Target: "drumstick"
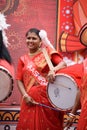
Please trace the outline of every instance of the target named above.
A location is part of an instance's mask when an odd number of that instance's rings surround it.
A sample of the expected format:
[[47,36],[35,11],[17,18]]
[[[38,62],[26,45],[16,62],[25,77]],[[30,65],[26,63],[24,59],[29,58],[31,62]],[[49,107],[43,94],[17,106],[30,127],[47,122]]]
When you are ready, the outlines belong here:
[[54,82],[54,84],[58,86],[59,85],[62,87],[66,88],[70,90],[72,89],[62,84],[59,84],[58,82],[58,84]]
[[[45,48],[42,49],[42,50],[46,60],[50,69],[50,70],[54,70],[54,67],[51,61],[47,52]],[[72,89],[63,85],[60,85],[63,87],[68,89]],[[57,83],[56,85],[58,85]]]
[[44,104],[36,102],[35,104],[41,106],[51,109],[56,111],[60,111],[58,109]]

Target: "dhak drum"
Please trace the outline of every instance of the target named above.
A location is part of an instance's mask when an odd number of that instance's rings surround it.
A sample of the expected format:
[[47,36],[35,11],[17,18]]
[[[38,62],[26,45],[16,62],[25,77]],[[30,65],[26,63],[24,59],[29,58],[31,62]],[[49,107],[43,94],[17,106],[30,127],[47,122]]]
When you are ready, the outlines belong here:
[[13,76],[11,72],[13,71],[13,69],[5,60],[4,62],[0,60],[1,61],[0,68],[0,102],[2,102],[6,100],[11,94],[13,89],[13,85],[14,81],[13,80]]
[[87,47],[87,22],[81,29],[79,33],[80,41],[83,45]]
[[61,73],[56,75],[56,79],[55,79],[54,83],[48,83],[47,90],[47,92],[48,98],[53,107],[59,109],[57,110],[66,111],[71,110],[74,104],[77,92],[78,89],[77,84],[74,79],[70,76],[66,74]]
[[[75,36],[70,34],[66,32],[62,32],[61,36],[60,34],[59,43],[59,48],[61,52],[70,52],[77,51],[83,49],[85,49],[85,46],[81,44],[81,43],[78,36]],[[87,35],[86,30],[80,39],[84,39],[83,38],[83,35],[87,36],[85,35]],[[85,41],[86,41],[87,44],[87,37]],[[81,36],[81,35],[80,34],[80,36]],[[83,41],[84,40],[82,40],[82,41]]]

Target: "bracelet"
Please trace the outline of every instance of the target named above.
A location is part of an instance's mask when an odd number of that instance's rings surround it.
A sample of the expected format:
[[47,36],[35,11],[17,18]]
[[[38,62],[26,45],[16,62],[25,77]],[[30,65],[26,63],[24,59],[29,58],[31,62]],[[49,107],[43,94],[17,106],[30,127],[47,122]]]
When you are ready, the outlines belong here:
[[67,114],[70,116],[68,117],[74,118],[77,116],[72,113]]
[[23,99],[29,96],[28,95],[26,92],[23,96]]

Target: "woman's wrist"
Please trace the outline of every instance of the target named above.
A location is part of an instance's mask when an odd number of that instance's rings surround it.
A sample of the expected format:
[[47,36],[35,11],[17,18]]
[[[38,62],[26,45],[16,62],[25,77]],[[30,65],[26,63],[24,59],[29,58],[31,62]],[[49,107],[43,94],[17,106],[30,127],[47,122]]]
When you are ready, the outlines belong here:
[[54,66],[54,71],[55,73],[60,70],[58,66],[56,66],[55,68]]
[[48,74],[49,75],[54,74],[55,76],[55,71],[54,70],[50,70]]
[[23,100],[24,99],[29,96],[28,95],[26,92],[23,96]]

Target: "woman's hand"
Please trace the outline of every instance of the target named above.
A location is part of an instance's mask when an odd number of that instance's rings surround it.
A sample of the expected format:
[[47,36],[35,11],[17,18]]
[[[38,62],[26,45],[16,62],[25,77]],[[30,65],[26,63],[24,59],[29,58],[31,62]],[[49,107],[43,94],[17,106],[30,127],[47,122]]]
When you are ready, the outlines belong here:
[[72,125],[75,119],[75,115],[71,113],[69,113],[69,116],[66,123],[64,124],[64,128],[67,128],[64,130],[68,130]]
[[53,83],[55,80],[55,72],[53,71],[49,71],[48,75],[47,76],[48,82],[49,82]]
[[37,103],[33,100],[32,96],[31,98],[28,94],[25,94],[23,97],[23,98],[27,104],[31,105],[35,105]]

